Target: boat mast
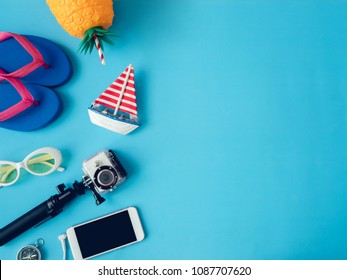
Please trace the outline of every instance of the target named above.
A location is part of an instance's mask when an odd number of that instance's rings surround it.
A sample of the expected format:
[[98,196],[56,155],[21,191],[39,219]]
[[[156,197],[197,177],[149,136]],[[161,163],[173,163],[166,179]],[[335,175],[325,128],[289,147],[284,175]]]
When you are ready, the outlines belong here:
[[124,94],[126,86],[127,85],[130,74],[132,67],[131,63],[128,67],[128,71],[127,71],[125,79],[122,87],[121,92],[119,96],[117,104],[114,111],[114,115],[115,117],[118,111]]

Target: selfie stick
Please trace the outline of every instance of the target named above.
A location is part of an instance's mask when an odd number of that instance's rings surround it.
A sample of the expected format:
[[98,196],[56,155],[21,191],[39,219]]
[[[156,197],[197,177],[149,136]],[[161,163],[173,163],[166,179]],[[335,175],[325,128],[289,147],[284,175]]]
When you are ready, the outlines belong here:
[[62,184],[57,186],[58,194],[52,196],[47,200],[37,206],[28,212],[1,229],[0,230],[0,247],[13,239],[25,231],[35,226],[37,226],[60,213],[65,205],[79,195],[83,194],[85,190],[81,190],[70,188],[66,188],[64,184]]
[[62,212],[64,206],[79,195],[83,195],[85,193],[85,189],[89,189],[93,195],[97,205],[102,204],[105,200],[95,189],[95,187],[91,180],[88,176],[83,176],[82,182],[75,181],[73,184],[73,188],[68,188],[63,184],[58,185],[57,187],[58,194],[52,196],[47,200],[32,209],[28,212],[1,229],[0,230],[0,246],[2,246],[30,228],[38,226],[44,222],[57,215]]

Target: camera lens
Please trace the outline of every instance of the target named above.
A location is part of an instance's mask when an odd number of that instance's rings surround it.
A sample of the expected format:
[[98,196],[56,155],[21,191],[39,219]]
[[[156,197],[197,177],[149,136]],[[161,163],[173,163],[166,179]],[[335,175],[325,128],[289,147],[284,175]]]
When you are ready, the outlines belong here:
[[113,168],[111,167],[105,167],[105,166],[98,169],[95,174],[94,180],[97,186],[103,189],[108,189],[113,187],[116,183],[118,178],[117,174]]
[[114,175],[111,171],[105,170],[101,172],[100,172],[97,179],[100,184],[104,186],[109,186],[114,180]]

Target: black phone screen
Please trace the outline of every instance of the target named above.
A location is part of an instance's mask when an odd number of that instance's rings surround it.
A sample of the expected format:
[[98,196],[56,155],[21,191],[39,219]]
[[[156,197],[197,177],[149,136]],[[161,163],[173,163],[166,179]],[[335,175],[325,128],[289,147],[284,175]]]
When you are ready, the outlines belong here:
[[128,211],[127,210],[102,218],[86,224],[75,227],[75,231],[81,252],[83,258],[87,258],[101,253],[127,244],[136,241],[136,236],[131,221]]

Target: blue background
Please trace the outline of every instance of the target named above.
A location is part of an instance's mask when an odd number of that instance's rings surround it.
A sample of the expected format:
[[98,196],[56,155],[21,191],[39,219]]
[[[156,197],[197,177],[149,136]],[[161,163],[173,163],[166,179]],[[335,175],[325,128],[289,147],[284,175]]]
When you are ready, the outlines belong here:
[[[138,207],[147,237],[141,243],[101,256],[96,259],[347,259],[347,187],[346,111],[347,69],[347,2],[338,0],[281,0],[204,0],[146,1],[124,0],[114,1],[115,17],[111,30],[119,34],[115,47],[105,47],[106,67],[100,64],[97,53],[86,55],[77,53],[79,39],[71,37],[59,26],[44,1],[1,1],[1,30],[45,37],[59,44],[72,60],[74,75],[67,84],[55,89],[64,102],[63,112],[55,122],[40,130],[25,133],[1,129],[0,159],[19,161],[32,151],[43,146],[52,146],[62,150],[65,172],[42,177],[33,176],[24,171],[18,184],[0,190],[0,226],[5,225],[54,194],[56,185],[63,183],[69,186],[82,176],[81,163],[102,148],[114,149],[128,172],[128,180],[114,192],[106,196],[107,202],[97,207],[90,193],[77,199],[64,209],[60,215],[38,227],[30,230],[0,248],[0,259],[14,259],[19,248],[42,237],[46,242],[43,248],[44,259],[61,259],[62,251],[58,236],[70,226],[130,206]],[[130,63],[134,64],[139,113],[143,125],[131,134],[124,136],[91,124],[86,108]]]

